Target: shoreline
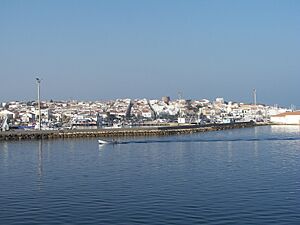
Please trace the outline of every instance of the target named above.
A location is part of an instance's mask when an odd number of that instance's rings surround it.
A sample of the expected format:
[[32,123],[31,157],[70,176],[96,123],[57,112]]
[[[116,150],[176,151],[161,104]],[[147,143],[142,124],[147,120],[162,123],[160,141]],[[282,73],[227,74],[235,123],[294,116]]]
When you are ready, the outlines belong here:
[[31,131],[12,131],[0,132],[0,141],[32,140],[46,139],[71,138],[99,137],[123,137],[130,136],[128,137],[141,136],[163,136],[172,135],[189,134],[203,132],[233,129],[261,126],[267,125],[269,124],[259,124],[248,122],[243,123],[221,124],[199,125],[189,125],[175,126],[153,127],[120,128],[98,129],[72,130],[47,130],[41,131],[37,130]]

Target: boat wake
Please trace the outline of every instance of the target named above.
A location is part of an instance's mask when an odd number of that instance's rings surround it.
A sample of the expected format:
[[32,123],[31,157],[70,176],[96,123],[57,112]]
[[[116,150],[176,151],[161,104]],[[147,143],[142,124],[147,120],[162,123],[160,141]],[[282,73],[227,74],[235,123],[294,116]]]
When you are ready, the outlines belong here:
[[209,142],[207,143],[214,142],[253,142],[272,141],[300,141],[300,137],[287,137],[281,138],[275,137],[277,138],[246,138],[226,139],[181,139],[175,140],[177,139],[169,140],[141,140],[123,141],[119,141],[114,144],[139,144],[158,143],[204,143]]

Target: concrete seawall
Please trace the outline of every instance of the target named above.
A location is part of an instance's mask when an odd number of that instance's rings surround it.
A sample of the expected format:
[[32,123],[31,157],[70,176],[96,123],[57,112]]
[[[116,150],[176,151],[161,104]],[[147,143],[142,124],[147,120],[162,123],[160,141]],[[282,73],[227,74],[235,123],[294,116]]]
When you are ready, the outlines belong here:
[[16,131],[0,132],[0,141],[19,140],[42,139],[68,138],[96,137],[112,137],[135,136],[156,136],[171,135],[188,134],[200,132],[212,131],[241,128],[258,126],[254,123],[235,123],[233,124],[215,124],[202,126],[198,125],[175,126],[157,127],[123,128],[108,129],[82,130],[70,130],[48,131]]

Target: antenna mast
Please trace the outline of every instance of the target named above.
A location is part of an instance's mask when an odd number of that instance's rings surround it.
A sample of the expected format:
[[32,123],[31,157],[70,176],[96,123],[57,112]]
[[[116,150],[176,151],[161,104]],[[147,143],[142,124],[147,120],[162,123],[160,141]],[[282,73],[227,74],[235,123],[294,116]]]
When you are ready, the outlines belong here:
[[258,104],[257,103],[257,102],[256,99],[257,101],[256,96],[256,89],[253,89],[253,95],[254,105]]

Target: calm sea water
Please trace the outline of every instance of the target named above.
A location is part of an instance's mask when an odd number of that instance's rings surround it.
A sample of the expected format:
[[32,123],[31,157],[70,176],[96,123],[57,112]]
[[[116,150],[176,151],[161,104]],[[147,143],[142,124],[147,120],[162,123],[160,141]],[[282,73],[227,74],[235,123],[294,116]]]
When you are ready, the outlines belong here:
[[300,126],[270,126],[211,132],[182,136],[119,139],[121,144],[98,147],[97,139],[81,139],[5,142],[0,142],[0,224],[126,224],[300,224]]

